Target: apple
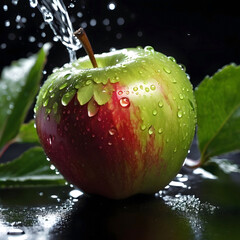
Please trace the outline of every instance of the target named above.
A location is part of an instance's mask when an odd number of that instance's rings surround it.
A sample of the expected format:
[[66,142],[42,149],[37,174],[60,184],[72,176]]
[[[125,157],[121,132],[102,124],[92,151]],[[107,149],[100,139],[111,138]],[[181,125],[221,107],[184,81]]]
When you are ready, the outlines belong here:
[[86,193],[100,195],[114,199],[121,199],[140,193],[149,194],[157,192],[169,183],[179,171],[183,164],[194,135],[196,120],[196,106],[191,84],[184,70],[178,65],[174,59],[156,51],[151,46],[124,49],[102,54],[96,54],[95,57],[98,67],[92,68],[91,62],[87,56],[65,65],[61,68],[54,71],[45,82],[39,93],[35,109],[36,127],[40,140],[46,154],[61,174],[71,183]]

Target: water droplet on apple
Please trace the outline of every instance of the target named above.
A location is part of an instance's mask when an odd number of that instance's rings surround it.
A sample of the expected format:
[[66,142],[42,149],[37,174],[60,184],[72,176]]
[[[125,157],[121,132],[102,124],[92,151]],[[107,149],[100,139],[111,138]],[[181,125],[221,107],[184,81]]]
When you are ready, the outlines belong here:
[[155,90],[156,88],[156,86],[155,85],[151,85],[150,88],[151,90]]
[[76,92],[77,91],[74,90],[70,91],[64,94],[61,100],[61,102],[63,106],[67,106],[67,105],[71,100],[75,94]]
[[120,99],[120,105],[124,108],[126,108],[130,106],[130,102],[128,98],[126,97],[124,97]]
[[109,130],[109,133],[111,136],[116,135],[114,134],[118,131],[114,128],[112,128]]
[[64,77],[67,81],[68,80],[71,78],[71,74],[70,73],[66,73],[68,74],[64,75]]
[[53,90],[54,89],[53,86],[51,86],[48,91],[49,91],[50,94]]
[[158,133],[161,134],[162,134],[163,130],[162,128],[159,128]]
[[92,80],[87,80],[86,82],[86,86],[88,86],[92,84]]
[[81,85],[80,84],[76,84],[75,87],[77,89],[79,89]]
[[110,142],[108,142],[108,145],[111,146],[113,144]]
[[183,94],[180,93],[179,96],[179,97],[182,101],[184,98]]
[[46,107],[48,104],[49,99],[46,99],[43,104],[43,107]]
[[138,89],[138,87],[134,87],[133,90],[133,91],[137,91]]
[[53,113],[56,114],[58,109],[58,103],[56,101],[53,105]]
[[55,137],[51,135],[49,135],[49,138],[47,140],[50,145],[52,145],[53,140],[54,142]]
[[92,74],[88,74],[87,77],[88,79],[92,78]]
[[156,116],[158,112],[156,111],[158,110],[153,110],[152,112],[153,116]]
[[165,67],[163,67],[163,69],[166,73],[170,74],[171,72],[171,70],[169,68]]
[[186,68],[185,65],[181,64],[178,64],[182,71],[183,70],[185,72],[186,72]]
[[99,106],[96,102],[95,100],[90,100],[90,102],[88,104],[88,116],[91,117],[95,116],[98,112],[99,110]]
[[123,91],[118,91],[118,95],[122,95],[123,93]]
[[147,87],[145,87],[145,91],[148,92],[151,90]]
[[182,110],[179,110],[177,114],[178,118],[182,118],[183,114]]
[[173,151],[175,154],[177,152],[177,148],[175,147]]
[[146,125],[144,124],[143,123],[140,127],[140,128],[143,132],[146,128]]
[[163,102],[161,101],[159,101],[158,105],[161,109],[163,106]]
[[147,46],[144,48],[144,52],[145,51],[153,53],[155,52],[153,47],[151,46]]
[[62,84],[59,88],[59,90],[61,90],[67,87],[68,84],[66,82]]
[[154,129],[153,126],[150,126],[148,130],[149,135],[152,135],[154,133]]
[[167,58],[173,62],[176,62],[175,58],[171,56],[170,56]]

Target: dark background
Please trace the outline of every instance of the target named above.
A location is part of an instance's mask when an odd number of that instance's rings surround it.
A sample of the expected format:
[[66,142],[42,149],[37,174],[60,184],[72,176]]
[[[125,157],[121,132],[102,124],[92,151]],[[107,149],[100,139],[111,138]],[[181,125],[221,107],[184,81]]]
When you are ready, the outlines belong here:
[[[237,3],[229,1],[194,1],[190,2],[184,1],[174,1],[170,0],[166,1],[140,0],[136,1],[126,0],[110,0],[106,1],[92,0],[64,0],[73,24],[74,29],[84,26],[95,52],[98,53],[109,51],[113,47],[117,49],[131,47],[151,45],[158,51],[176,58],[177,62],[185,65],[188,73],[194,86],[195,86],[207,75],[212,75],[221,67],[232,62],[239,64],[240,60],[240,12]],[[53,42],[53,32],[48,25],[44,25],[42,17],[37,8],[30,8],[28,0],[20,0],[16,6],[9,0],[1,0],[0,3],[0,70],[5,66],[10,64],[12,60],[27,56],[38,51],[42,44],[50,41],[54,43],[45,69],[47,73],[44,77],[51,72],[54,67],[59,67],[70,60],[65,47],[59,42]],[[84,49],[80,49],[77,53],[78,57],[85,55]],[[115,10],[110,10],[109,5],[112,1],[115,5]],[[92,19],[96,19],[96,25],[92,26],[90,23]],[[104,25],[104,19],[109,19],[109,25]],[[71,3],[76,6],[70,7]],[[121,20],[119,25],[119,18],[123,18]]]

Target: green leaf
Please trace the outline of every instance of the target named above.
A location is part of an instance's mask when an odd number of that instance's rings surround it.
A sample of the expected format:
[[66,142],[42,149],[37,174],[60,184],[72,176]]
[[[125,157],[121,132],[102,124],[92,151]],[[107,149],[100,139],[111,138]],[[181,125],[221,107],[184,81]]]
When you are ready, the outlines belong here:
[[198,110],[198,136],[199,146],[201,153],[201,163],[206,162],[211,157],[219,155],[228,152],[240,150],[240,92],[239,94],[240,86],[240,67],[233,64],[226,66],[211,77],[207,76],[196,89],[195,92]]
[[15,139],[15,142],[23,143],[27,143],[40,144],[36,129],[34,126],[35,122],[35,120],[31,120],[31,121],[25,124],[22,124],[22,125],[20,129],[18,134]]
[[64,185],[66,181],[65,181],[61,175],[55,173],[55,171],[50,169],[50,163],[46,159],[43,149],[40,147],[35,147],[30,149],[25,152],[18,158],[10,162],[4,164],[0,164],[0,187],[23,187],[41,185]]
[[217,176],[222,176],[226,175],[229,178],[231,173],[240,174],[240,166],[229,161],[229,159],[222,158],[218,158],[214,157],[214,158],[209,159],[209,161],[202,167],[206,170],[212,173]]
[[3,69],[0,80],[0,148],[4,146],[8,142],[14,138],[17,134],[21,125],[23,122],[29,109],[32,104],[39,89],[42,72],[46,59],[46,54],[49,48],[49,46],[47,50],[45,46],[45,48],[40,50],[39,53],[32,56],[26,59],[21,59],[12,63],[12,65]]
[[77,93],[77,97],[80,104],[81,105],[83,105],[90,101],[91,97],[92,99],[93,93],[93,84],[89,84],[91,85],[84,86],[79,88]]
[[112,95],[112,92],[113,90],[111,85],[96,84],[94,87],[94,99],[98,104],[99,105],[103,105],[109,101]]

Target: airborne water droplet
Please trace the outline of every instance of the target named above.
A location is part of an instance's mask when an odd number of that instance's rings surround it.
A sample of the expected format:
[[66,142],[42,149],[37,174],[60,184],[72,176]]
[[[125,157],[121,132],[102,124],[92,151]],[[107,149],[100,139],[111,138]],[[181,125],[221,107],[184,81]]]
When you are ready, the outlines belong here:
[[130,102],[128,98],[126,97],[124,97],[120,99],[120,105],[124,108],[126,108],[130,106]]
[[29,3],[30,1],[30,5],[33,9],[34,8],[38,5],[38,0],[30,0]]

